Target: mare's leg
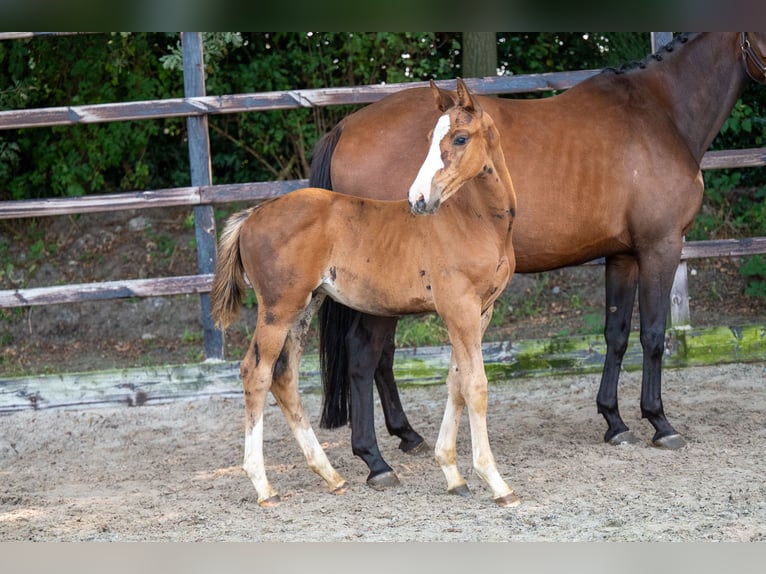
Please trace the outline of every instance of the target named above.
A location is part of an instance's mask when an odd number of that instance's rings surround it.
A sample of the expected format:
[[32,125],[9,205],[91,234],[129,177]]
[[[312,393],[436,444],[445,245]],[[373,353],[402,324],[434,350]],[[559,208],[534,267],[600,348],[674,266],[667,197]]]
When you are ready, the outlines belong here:
[[305,316],[305,320],[296,323],[297,327],[290,331],[281,354],[274,370],[274,378],[271,390],[274,397],[282,410],[310,468],[327,482],[330,493],[341,494],[347,490],[348,485],[345,479],[333,468],[319,442],[304,411],[299,393],[299,368],[304,336],[314,309],[310,309]]
[[403,409],[393,372],[393,367],[395,352],[395,331],[397,322],[397,318],[374,318],[375,322],[370,328],[375,329],[382,341],[382,349],[375,375],[375,381],[389,434],[396,436],[401,439],[398,449],[411,454],[419,454],[428,450],[428,446],[423,437],[412,428]]
[[399,481],[393,470],[384,460],[379,450],[374,427],[374,403],[371,373],[377,368],[375,379],[388,432],[401,438],[400,449],[406,452],[419,452],[418,447],[425,444],[423,438],[411,428],[402,407],[393,373],[394,336],[397,319],[380,317],[359,313],[346,336],[347,355],[349,359],[348,372],[350,384],[351,405],[350,410],[352,452],[363,459],[370,471],[366,482],[371,486],[380,489],[398,485]]
[[[384,460],[379,450],[375,432],[374,418],[373,373],[381,355],[384,337],[380,336],[381,330],[376,329],[375,317],[359,313],[347,334],[345,343],[349,359],[348,374],[350,385],[350,416],[352,452],[363,460],[370,470],[367,480],[368,485],[380,489],[400,484],[398,478],[393,470]],[[387,330],[385,320],[381,319],[381,326]]]
[[641,402],[642,416],[650,421],[656,431],[652,441],[655,446],[672,449],[682,448],[686,443],[665,417],[661,395],[662,360],[665,348],[665,332],[670,303],[670,294],[675,272],[681,255],[681,245],[680,241],[658,245],[649,253],[642,254],[640,261],[640,286],[639,290],[640,332],[643,355],[643,368]]
[[601,382],[597,397],[597,410],[607,421],[608,427],[603,440],[612,444],[633,443],[637,440],[620,416],[618,405],[618,382],[623,359],[628,346],[631,324],[632,313],[638,281],[638,263],[634,256],[617,256],[606,259],[605,292],[606,297],[604,334],[606,342],[606,353]]
[[436,448],[436,457],[447,478],[449,491],[460,493],[466,489],[465,482],[457,469],[455,457],[455,447],[458,423],[463,404],[467,407],[471,434],[473,466],[477,473],[491,489],[495,502],[501,506],[517,506],[520,501],[499,473],[489,443],[486,420],[487,402],[487,382],[481,349],[482,335],[491,318],[492,308],[480,316],[478,302],[472,310],[469,304],[458,305],[442,314],[448,329],[453,348],[448,384],[449,397]]

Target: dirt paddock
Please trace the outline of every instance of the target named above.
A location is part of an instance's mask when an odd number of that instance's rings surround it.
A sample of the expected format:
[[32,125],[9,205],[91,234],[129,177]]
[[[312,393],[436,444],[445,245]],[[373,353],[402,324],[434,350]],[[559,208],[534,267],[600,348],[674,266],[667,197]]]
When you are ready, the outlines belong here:
[[[431,456],[412,457],[399,451],[395,440],[387,436],[377,411],[381,450],[401,478],[402,486],[381,493],[365,486],[366,466],[351,454],[349,428],[330,431],[318,428],[320,396],[304,394],[304,403],[332,462],[351,484],[343,496],[329,495],[320,479],[309,471],[280,411],[271,401],[265,415],[265,456],[270,479],[283,496],[282,505],[266,511],[257,505],[254,489],[240,467],[243,447],[243,409],[241,399],[216,397],[156,406],[27,411],[0,416],[0,541],[738,541],[766,540],[766,374],[763,363],[666,370],[664,392],[666,413],[690,443],[679,452],[665,452],[644,444],[614,447],[601,443],[604,421],[594,410],[598,375],[523,378],[491,386],[488,419],[491,442],[500,470],[522,499],[519,508],[496,508],[485,485],[470,470],[470,441],[466,414],[458,438],[459,463],[474,494],[465,498],[447,495],[443,474]],[[443,385],[403,389],[403,399],[413,425],[434,444],[447,394]],[[620,397],[623,416],[639,437],[649,440],[653,429],[639,414],[640,373],[624,373]]]

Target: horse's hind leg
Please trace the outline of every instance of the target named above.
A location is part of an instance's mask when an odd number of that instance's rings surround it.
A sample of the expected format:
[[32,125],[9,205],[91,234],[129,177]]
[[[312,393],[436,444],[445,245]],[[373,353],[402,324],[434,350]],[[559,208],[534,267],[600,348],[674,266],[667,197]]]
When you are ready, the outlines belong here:
[[347,490],[348,485],[345,479],[333,468],[319,442],[304,411],[299,393],[299,369],[303,346],[303,340],[314,311],[322,300],[315,300],[288,334],[283,350],[275,367],[271,392],[284,414],[296,440],[302,451],[309,467],[323,479],[332,493],[341,494]]
[[256,489],[259,505],[266,507],[274,506],[280,502],[279,495],[269,482],[266,475],[263,451],[263,413],[267,395],[271,384],[274,363],[284,342],[285,333],[274,329],[260,328],[259,325],[240,367],[244,390],[246,434],[243,467]]
[[345,339],[349,364],[347,374],[350,385],[350,416],[352,453],[363,460],[369,469],[367,484],[373,488],[380,489],[398,485],[399,481],[394,471],[384,460],[378,446],[374,422],[374,404],[372,382],[372,376],[381,354],[383,340],[379,335],[381,329],[375,329],[378,324],[386,329],[385,320],[381,319],[381,323],[376,323],[375,318],[359,313],[356,317]]
[[346,336],[351,405],[350,412],[352,450],[355,455],[363,459],[370,471],[366,482],[373,488],[380,489],[398,485],[399,481],[394,471],[385,461],[380,453],[375,432],[374,417],[374,402],[372,386],[372,372],[377,368],[375,379],[388,432],[401,438],[400,449],[406,452],[420,452],[425,443],[422,437],[411,428],[402,407],[392,370],[394,349],[393,340],[397,319],[393,318],[378,317],[359,313]]
[[375,374],[375,382],[381,402],[381,406],[385,419],[387,429],[390,434],[401,439],[399,447],[402,451],[411,454],[419,454],[430,449],[423,437],[411,427],[403,408],[393,373],[393,365],[395,353],[395,345],[394,340],[397,318],[377,318],[376,325],[383,324],[376,328],[378,336],[382,337],[382,347],[378,364]]
[[606,353],[600,386],[597,396],[597,410],[607,421],[608,427],[603,440],[611,444],[632,443],[638,441],[620,416],[618,405],[618,382],[623,358],[627,349],[636,290],[638,282],[638,264],[634,256],[617,256],[607,259],[605,275],[605,325],[604,334],[606,342]]

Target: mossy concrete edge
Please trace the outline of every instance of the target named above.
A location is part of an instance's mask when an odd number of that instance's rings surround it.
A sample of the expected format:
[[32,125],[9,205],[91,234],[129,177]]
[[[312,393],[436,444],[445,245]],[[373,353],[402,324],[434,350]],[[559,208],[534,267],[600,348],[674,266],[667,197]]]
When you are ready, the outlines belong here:
[[[0,413],[47,408],[75,408],[122,405],[132,407],[212,396],[241,397],[238,360],[195,364],[0,379]],[[486,372],[490,383],[512,382],[516,378],[534,376],[551,376],[579,373],[601,373],[606,349],[602,336],[593,335],[517,341],[488,342],[483,345]],[[766,361],[766,324],[682,330],[676,329],[667,331],[664,362],[665,368],[679,368],[737,362]],[[394,371],[400,386],[439,384],[444,382],[449,364],[450,346],[397,349]],[[322,389],[317,355],[306,355],[301,362],[301,392],[318,392]],[[633,333],[623,364],[625,370],[639,370],[643,362],[638,333]]]

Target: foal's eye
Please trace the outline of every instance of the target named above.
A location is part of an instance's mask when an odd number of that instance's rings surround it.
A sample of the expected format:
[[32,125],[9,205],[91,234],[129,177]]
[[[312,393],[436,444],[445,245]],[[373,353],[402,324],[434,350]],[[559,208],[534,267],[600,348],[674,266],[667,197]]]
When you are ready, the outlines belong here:
[[462,146],[466,144],[468,140],[467,136],[461,135],[460,135],[455,137],[453,141],[454,145]]

